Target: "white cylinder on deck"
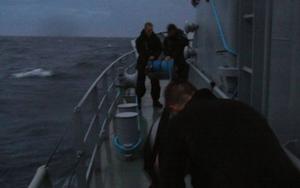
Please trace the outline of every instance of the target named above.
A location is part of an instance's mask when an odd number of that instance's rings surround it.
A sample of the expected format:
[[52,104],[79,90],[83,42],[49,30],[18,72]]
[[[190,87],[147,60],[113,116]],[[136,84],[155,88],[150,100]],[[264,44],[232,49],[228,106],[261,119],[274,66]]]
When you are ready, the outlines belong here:
[[134,112],[119,112],[121,113],[117,113],[115,117],[115,133],[118,139],[119,143],[125,147],[131,147],[138,142],[139,137],[138,118],[138,113]]
[[118,110],[120,113],[125,112],[137,112],[137,105],[138,107],[137,103],[122,103],[124,104],[119,104],[118,106]]
[[126,103],[136,103],[137,101],[137,97],[134,95],[126,95],[122,97],[123,101]]

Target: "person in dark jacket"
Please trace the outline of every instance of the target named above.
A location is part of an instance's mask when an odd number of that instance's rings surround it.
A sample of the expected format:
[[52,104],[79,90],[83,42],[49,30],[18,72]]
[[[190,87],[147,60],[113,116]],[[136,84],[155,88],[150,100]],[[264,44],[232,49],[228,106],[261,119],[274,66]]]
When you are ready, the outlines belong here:
[[190,83],[170,83],[165,90],[166,106],[172,111],[177,113],[169,123],[168,133],[161,144],[159,154],[160,182],[162,188],[184,188],[185,184],[184,180],[186,165],[188,162],[189,166],[188,171],[191,176],[191,182],[194,188],[262,188],[300,188],[300,175],[298,169],[294,166],[281,146],[273,132],[269,126],[265,118],[251,107],[238,101],[216,98],[208,89],[196,90]]
[[175,63],[175,71],[174,78],[172,79],[179,80],[187,80],[188,76],[188,66],[185,60],[184,53],[184,48],[189,45],[189,41],[182,30],[178,29],[176,25],[172,24],[169,24],[167,28],[168,34],[164,41],[163,46],[165,58],[166,60],[173,59]]
[[[162,50],[162,45],[160,40],[157,35],[153,32],[153,24],[149,22],[145,24],[144,28],[139,36],[136,41],[136,48],[139,55],[138,57],[137,66],[136,66],[138,73],[136,92],[138,98],[139,108],[141,105],[141,99],[144,95],[146,90],[145,84],[146,74],[146,70],[147,62],[150,61],[158,59],[160,57]],[[158,79],[156,78],[150,78],[151,82],[151,94],[153,101],[153,106],[158,107],[162,107],[162,105],[159,101],[160,95],[160,84]]]
[[158,157],[158,152],[160,149],[160,138],[167,134],[168,127],[168,123],[171,115],[169,111],[165,108],[162,113],[160,118],[153,124],[149,132],[149,134],[146,140],[144,148],[144,169],[145,171],[148,175],[151,183],[150,188],[159,188],[159,174]]

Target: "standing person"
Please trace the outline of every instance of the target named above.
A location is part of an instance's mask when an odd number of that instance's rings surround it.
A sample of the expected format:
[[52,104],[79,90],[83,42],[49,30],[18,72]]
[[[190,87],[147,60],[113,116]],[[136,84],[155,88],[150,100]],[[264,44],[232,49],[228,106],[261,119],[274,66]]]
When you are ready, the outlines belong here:
[[[162,45],[160,40],[153,30],[153,24],[149,22],[147,22],[144,26],[144,28],[139,36],[136,41],[136,48],[139,55],[138,58],[137,66],[138,76],[137,81],[136,92],[138,99],[138,104],[140,109],[141,107],[141,100],[145,93],[146,89],[145,84],[146,74],[146,70],[147,62],[155,60],[159,58],[161,54],[162,50]],[[153,101],[153,106],[161,108],[162,106],[163,105],[159,102],[160,94],[160,86],[159,79],[155,78],[150,78],[151,82],[151,94]]]
[[165,38],[163,46],[164,46],[164,52],[165,58],[166,60],[173,59],[175,63],[175,72],[174,79],[181,80],[187,80],[188,78],[188,66],[185,60],[184,53],[184,48],[189,45],[189,42],[185,35],[183,31],[177,28],[177,26],[173,24],[169,24],[167,28],[168,36]]
[[159,152],[160,182],[162,188],[185,188],[184,179],[187,165],[188,163],[188,171],[191,176],[191,182],[194,188],[276,188],[300,188],[300,174],[298,170],[290,160],[277,139],[264,117],[257,112],[251,107],[238,101],[217,98],[207,89],[197,90],[190,84],[186,82],[184,83],[172,83],[168,85],[165,92],[166,102],[166,107],[170,110],[177,113],[170,121],[168,127],[168,135],[166,136]]

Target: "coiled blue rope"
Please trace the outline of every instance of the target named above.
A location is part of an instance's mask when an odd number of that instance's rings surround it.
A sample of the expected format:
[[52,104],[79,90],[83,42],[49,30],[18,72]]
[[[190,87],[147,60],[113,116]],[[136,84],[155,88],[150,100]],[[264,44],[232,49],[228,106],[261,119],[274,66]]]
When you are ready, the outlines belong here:
[[133,152],[133,151],[137,150],[142,143],[142,139],[140,137],[137,142],[129,147],[126,147],[119,143],[118,137],[116,135],[113,139],[113,144],[119,152],[125,154],[129,152]]

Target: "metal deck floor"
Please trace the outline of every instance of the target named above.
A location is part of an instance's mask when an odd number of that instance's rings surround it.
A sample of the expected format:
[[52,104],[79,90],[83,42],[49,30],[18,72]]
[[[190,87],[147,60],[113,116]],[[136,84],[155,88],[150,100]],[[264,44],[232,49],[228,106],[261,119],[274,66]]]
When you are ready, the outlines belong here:
[[[101,187],[108,188],[145,188],[149,187],[149,181],[143,169],[143,160],[140,152],[134,159],[130,160],[126,160],[120,157],[120,154],[117,153],[111,143],[112,136],[110,139],[106,141],[102,148],[101,161],[101,174],[96,181],[100,182]],[[142,117],[147,121],[146,125],[144,122],[144,136],[146,136],[152,125],[159,117],[163,109],[157,109],[152,107],[152,100],[150,94],[150,84],[148,79],[146,83],[147,90],[145,95],[142,100],[142,108],[141,113]],[[161,81],[161,86],[162,92],[161,96],[163,96],[164,89],[168,82],[166,81]],[[163,97],[161,97],[161,102],[163,102]],[[112,135],[112,129],[109,134]],[[110,128],[114,127],[111,124]]]

